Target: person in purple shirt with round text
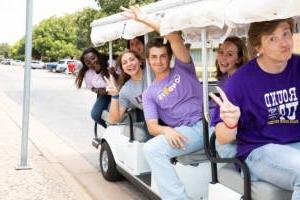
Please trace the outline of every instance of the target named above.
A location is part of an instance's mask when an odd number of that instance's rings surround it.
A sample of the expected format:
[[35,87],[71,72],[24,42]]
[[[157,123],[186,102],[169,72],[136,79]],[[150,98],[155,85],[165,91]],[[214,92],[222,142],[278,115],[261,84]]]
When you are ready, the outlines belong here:
[[[248,61],[248,51],[246,47],[245,42],[239,37],[232,36],[225,39],[223,43],[219,45],[217,52],[216,63],[217,73],[216,77],[218,81],[217,84],[222,89],[226,83],[227,79],[234,74],[237,70],[239,68]],[[228,144],[220,145],[217,141],[216,144],[218,154],[222,157],[234,157],[236,153],[236,146],[235,141]],[[216,118],[219,114],[217,106],[214,101],[210,102],[211,114],[211,118]]]
[[[163,200],[170,199],[188,200],[189,198],[182,183],[179,179],[174,168],[170,162],[171,158],[193,152],[203,148],[202,125],[202,86],[196,76],[195,67],[191,59],[189,52],[186,48],[183,40],[178,33],[171,33],[165,36],[169,43],[164,43],[164,38],[157,38],[150,40],[146,46],[146,57],[155,75],[155,80],[147,89],[143,94],[143,106],[145,118],[149,131],[155,137],[148,141],[144,146],[144,154],[150,166],[153,178],[158,187],[160,196]],[[129,9],[123,8],[125,16],[152,27],[155,31],[159,32],[160,25],[157,21],[142,13],[138,7]],[[170,61],[173,53],[175,57],[174,68],[170,69]],[[159,125],[159,119],[160,119],[168,125]]]
[[292,39],[294,23],[293,18],[284,19],[251,23],[248,34],[250,44],[256,51],[258,57],[250,61],[229,78],[225,87],[225,93],[220,89],[221,99],[211,94],[210,94],[220,107],[220,114],[218,119],[213,119],[216,126],[216,132],[217,140],[222,144],[228,143],[236,139],[237,141],[237,153],[236,157],[246,162],[250,170],[252,180],[259,180],[268,182],[284,189],[293,191],[292,200],[300,200],[300,111],[299,107],[300,89],[300,57],[292,54],[293,46],[293,39]]

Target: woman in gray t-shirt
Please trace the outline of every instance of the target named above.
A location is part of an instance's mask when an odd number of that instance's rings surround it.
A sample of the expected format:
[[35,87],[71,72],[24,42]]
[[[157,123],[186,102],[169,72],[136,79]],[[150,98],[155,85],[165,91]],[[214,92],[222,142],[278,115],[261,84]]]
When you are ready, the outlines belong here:
[[118,66],[120,66],[121,74],[119,80],[119,86],[116,85],[113,80],[109,80],[109,85],[107,89],[108,93],[111,94],[112,98],[110,107],[109,112],[109,121],[112,123],[117,123],[121,121],[125,112],[129,108],[138,108],[142,111],[142,95],[143,91],[147,89],[147,83],[146,70],[144,70],[144,61],[140,55],[134,51],[130,50],[127,50],[119,56],[118,61]]

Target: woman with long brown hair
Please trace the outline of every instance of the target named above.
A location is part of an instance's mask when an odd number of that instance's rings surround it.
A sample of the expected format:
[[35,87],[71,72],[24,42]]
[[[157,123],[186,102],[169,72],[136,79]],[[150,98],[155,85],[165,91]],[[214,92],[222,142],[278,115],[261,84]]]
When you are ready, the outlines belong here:
[[218,84],[221,88],[223,84],[224,84],[228,77],[229,77],[240,67],[248,61],[249,57],[248,56],[248,52],[245,43],[241,38],[233,36],[226,38],[224,42],[220,45],[217,51],[217,55],[216,62],[217,73],[216,77],[219,83]]
[[142,105],[142,94],[147,87],[147,81],[146,70],[144,70],[144,61],[140,54],[135,51],[131,50],[127,50],[119,56],[117,62],[117,66],[120,66],[121,73],[119,79],[119,83],[117,87],[111,80],[107,91],[112,97],[109,113],[109,119],[111,123],[116,123],[121,121],[125,112],[128,108],[138,108],[139,110],[143,110]]
[[[75,85],[76,83],[77,88],[81,88],[84,79],[87,88],[98,95],[97,99],[92,109],[91,114],[92,119],[104,127],[106,127],[105,121],[101,119],[101,117],[103,110],[107,109],[111,99],[110,95],[106,91],[106,87],[107,85],[104,79],[104,77],[108,78],[110,73],[108,63],[108,56],[101,54],[94,48],[90,47],[83,51],[82,56],[81,54],[80,60],[83,66],[80,70],[75,80]],[[111,72],[113,73],[115,77],[115,73]]]

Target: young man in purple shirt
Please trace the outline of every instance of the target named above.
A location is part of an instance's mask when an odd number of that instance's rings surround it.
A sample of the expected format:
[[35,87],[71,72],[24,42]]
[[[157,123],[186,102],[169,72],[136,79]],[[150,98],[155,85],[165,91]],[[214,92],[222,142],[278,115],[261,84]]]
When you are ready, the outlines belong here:
[[[145,156],[151,168],[152,173],[159,190],[160,196],[163,200],[172,199],[176,199],[185,200],[189,199],[184,187],[177,175],[174,168],[170,162],[170,158],[190,153],[203,148],[202,133],[201,135],[202,125],[201,121],[202,115],[202,87],[196,76],[195,67],[181,37],[178,33],[172,33],[165,36],[170,45],[164,43],[162,38],[152,40],[147,44],[146,51],[147,59],[155,75],[155,80],[147,89],[143,95],[143,106],[146,122],[150,133],[155,137],[147,142],[144,147]],[[134,19],[151,27],[159,33],[159,23],[140,12],[138,8],[125,9],[125,16]],[[175,57],[175,63],[174,68],[170,69],[170,61],[173,53]],[[160,125],[157,120],[160,119],[168,125]]]
[[300,57],[292,54],[293,44],[292,34],[293,32],[293,19],[286,19],[253,23],[250,26],[248,34],[250,45],[254,47],[258,54],[257,58],[252,60],[241,68],[233,75],[228,80],[225,87],[225,93],[219,89],[222,99],[211,94],[212,98],[220,105],[220,117],[215,119],[217,140],[222,144],[228,143],[236,139],[238,147],[236,157],[246,162],[250,170],[252,180],[260,180],[268,182],[284,189],[295,191],[293,193],[292,200],[300,200],[300,111],[299,107],[300,91]]

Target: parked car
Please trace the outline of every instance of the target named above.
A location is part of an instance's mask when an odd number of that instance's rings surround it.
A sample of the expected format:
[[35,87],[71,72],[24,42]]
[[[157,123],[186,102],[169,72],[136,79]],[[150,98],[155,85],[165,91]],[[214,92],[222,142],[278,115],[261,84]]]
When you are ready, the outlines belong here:
[[1,61],[1,64],[6,65],[11,65],[11,62],[14,60],[10,59],[5,59]]
[[58,61],[58,65],[56,67],[56,72],[64,72],[68,74],[70,73],[74,73],[74,71],[75,73],[77,66],[78,68],[81,63],[81,62],[77,60],[67,59],[63,59]]
[[74,73],[75,71],[76,66],[76,62],[74,61],[75,62],[70,62],[67,64],[67,68],[66,72],[69,73]]
[[12,60],[10,64],[16,66],[24,66],[24,62],[20,60]]
[[46,63],[46,69],[51,72],[56,72],[56,68],[58,64],[58,62],[48,62],[50,63]]
[[72,73],[77,76],[77,74],[78,74],[80,70],[83,66],[81,62],[82,61],[78,61],[74,72]]
[[66,73],[76,74],[76,72],[77,72],[82,68],[82,64],[81,61],[77,60],[73,60],[75,61],[69,63],[67,68]]
[[46,67],[45,63],[41,61],[38,61],[32,60],[31,67],[33,69],[45,69]]
[[63,59],[58,61],[58,65],[56,67],[56,72],[65,72],[67,68],[67,65],[71,62],[73,61],[69,59]]

